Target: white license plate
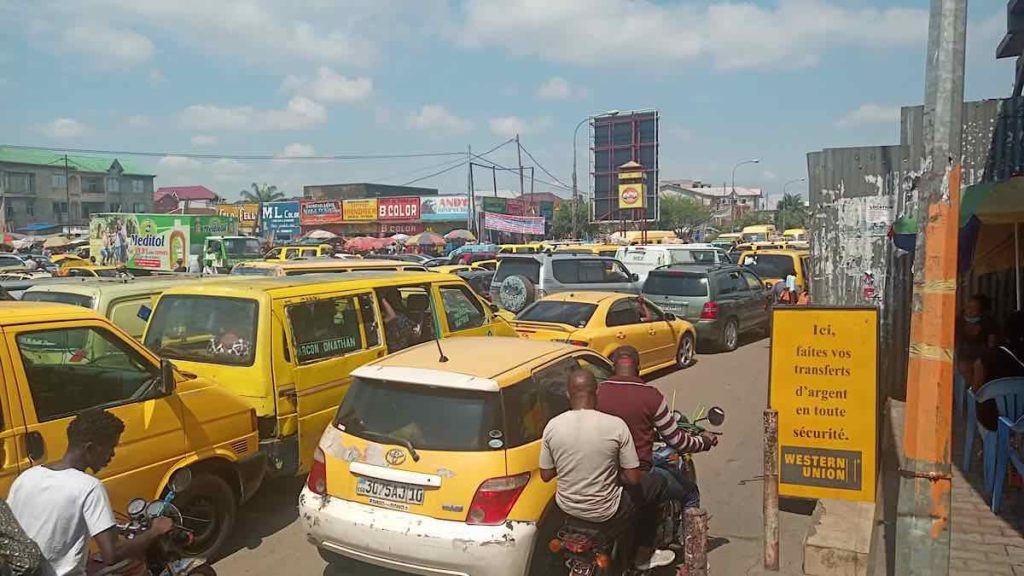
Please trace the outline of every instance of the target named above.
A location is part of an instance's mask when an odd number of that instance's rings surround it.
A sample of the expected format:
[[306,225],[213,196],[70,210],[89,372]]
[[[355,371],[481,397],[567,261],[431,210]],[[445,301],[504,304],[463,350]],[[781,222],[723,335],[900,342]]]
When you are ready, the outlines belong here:
[[358,477],[356,490],[357,495],[403,503],[422,504],[424,500],[424,488],[417,486],[397,483],[364,477]]

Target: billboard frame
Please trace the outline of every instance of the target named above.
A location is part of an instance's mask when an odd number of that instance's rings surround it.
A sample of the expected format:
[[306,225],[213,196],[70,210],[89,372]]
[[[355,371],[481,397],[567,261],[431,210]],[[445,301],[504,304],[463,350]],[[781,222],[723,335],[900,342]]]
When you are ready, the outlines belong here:
[[[638,162],[644,165],[644,172],[653,176],[650,181],[646,182],[648,190],[647,195],[649,205],[653,202],[653,215],[648,215],[646,222],[654,222],[660,219],[660,200],[658,193],[660,186],[660,112],[653,108],[621,112],[613,115],[606,114],[591,117],[589,124],[590,133],[589,138],[589,165],[588,199],[590,206],[590,221],[596,224],[639,224],[646,220],[635,220],[622,214],[618,207],[618,167],[614,161],[614,152],[617,150],[630,149],[630,161]],[[632,124],[631,143],[617,145],[611,142],[600,147],[596,145],[598,123],[602,123],[609,127],[619,124]],[[596,196],[597,178],[606,176],[612,177],[608,198],[616,207],[613,211],[598,215]],[[639,142],[639,122],[654,119],[655,134],[653,142]],[[654,165],[650,166],[640,161],[640,149],[654,146]],[[610,161],[609,166],[599,167],[596,159],[598,152],[608,152]]]

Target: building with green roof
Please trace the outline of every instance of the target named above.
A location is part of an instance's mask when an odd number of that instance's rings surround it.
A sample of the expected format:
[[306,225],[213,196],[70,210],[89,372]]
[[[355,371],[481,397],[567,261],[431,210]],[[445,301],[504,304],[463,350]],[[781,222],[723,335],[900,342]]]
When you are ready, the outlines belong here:
[[7,147],[0,146],[0,200],[4,206],[7,228],[16,231],[21,228],[39,229],[50,223],[55,227],[88,225],[90,214],[100,212],[152,212],[155,174],[128,160],[108,157],[64,154],[45,150]]

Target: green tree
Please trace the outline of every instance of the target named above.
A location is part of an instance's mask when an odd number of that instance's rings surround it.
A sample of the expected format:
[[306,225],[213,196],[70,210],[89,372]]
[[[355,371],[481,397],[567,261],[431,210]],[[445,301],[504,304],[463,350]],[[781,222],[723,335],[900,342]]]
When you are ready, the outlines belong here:
[[263,183],[261,186],[254,181],[251,185],[251,190],[244,190],[240,191],[242,200],[250,202],[271,202],[285,198],[285,194],[278,191],[276,186]]
[[785,229],[794,228],[805,228],[808,215],[808,209],[802,198],[798,194],[786,193],[778,203],[776,208],[775,225],[780,232]]
[[733,229],[736,231],[741,231],[743,227],[765,224],[774,224],[773,213],[766,211],[753,211],[743,214],[734,224]]
[[700,225],[711,218],[712,212],[710,208],[693,199],[671,193],[660,198],[660,216],[659,225],[661,229],[673,230]]
[[[570,238],[573,232],[572,219],[573,201],[565,201],[560,204],[554,215],[550,230],[551,234],[554,238]],[[596,229],[590,220],[590,207],[589,203],[581,202],[576,206],[577,218],[577,228],[580,237],[592,235]]]

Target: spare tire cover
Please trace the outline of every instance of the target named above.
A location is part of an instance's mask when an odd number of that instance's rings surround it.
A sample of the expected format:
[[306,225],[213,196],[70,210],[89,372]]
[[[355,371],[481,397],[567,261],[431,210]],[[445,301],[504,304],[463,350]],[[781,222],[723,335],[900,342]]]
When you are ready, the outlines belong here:
[[503,308],[512,312],[517,313],[524,309],[536,299],[536,291],[534,283],[528,278],[522,275],[513,275],[504,279],[499,289],[499,305]]

